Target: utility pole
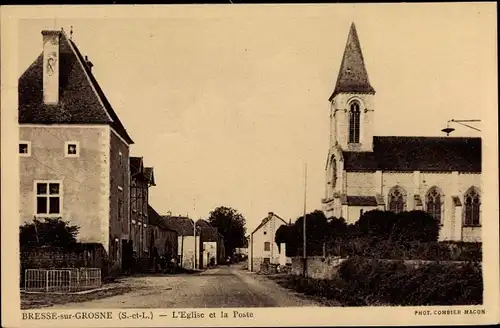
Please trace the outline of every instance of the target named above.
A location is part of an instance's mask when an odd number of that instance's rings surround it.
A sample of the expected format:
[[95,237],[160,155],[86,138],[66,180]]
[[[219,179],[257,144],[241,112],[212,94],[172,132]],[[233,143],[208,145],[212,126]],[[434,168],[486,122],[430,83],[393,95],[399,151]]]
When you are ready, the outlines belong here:
[[306,212],[307,206],[306,208],[307,196],[307,163],[305,164],[304,185],[304,205],[303,226],[303,272],[304,276],[307,276],[307,263],[306,242]]
[[[197,246],[196,235],[196,223],[195,219],[194,219],[193,220],[194,241],[194,255],[193,268],[195,271],[196,267],[196,250]],[[194,198],[193,208],[194,212],[193,217],[195,218],[195,208],[196,201]]]

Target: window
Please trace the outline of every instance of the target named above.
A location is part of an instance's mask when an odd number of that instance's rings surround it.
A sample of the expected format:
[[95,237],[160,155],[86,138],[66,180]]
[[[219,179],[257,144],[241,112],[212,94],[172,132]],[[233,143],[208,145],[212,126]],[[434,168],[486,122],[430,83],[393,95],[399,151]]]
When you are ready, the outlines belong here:
[[267,233],[267,231],[264,231],[263,234],[266,235]]
[[270,242],[264,242],[264,251],[270,251]]
[[465,211],[464,226],[480,226],[480,197],[478,192],[475,187],[471,187],[466,193],[464,197],[465,207]]
[[78,157],[79,155],[79,142],[77,141],[68,141],[66,142],[65,143],[65,157]]
[[436,187],[432,187],[428,192],[426,196],[426,209],[428,214],[429,214],[440,222],[442,222],[442,198],[440,190]]
[[337,176],[337,169],[336,162],[334,157],[332,157],[331,166],[331,184],[332,188],[335,188],[336,184]]
[[132,211],[135,212],[136,212],[136,188],[135,183],[132,183],[131,192]]
[[121,198],[121,194],[120,197],[118,200],[118,219],[120,222],[123,217],[123,200]]
[[399,187],[395,187],[390,191],[389,196],[389,210],[397,214],[404,211],[406,207],[406,195],[403,189]]
[[28,141],[21,141],[19,144],[19,154],[24,157],[27,157],[31,155],[31,143]]
[[36,215],[41,216],[59,216],[61,213],[61,186],[60,182],[54,181],[36,181],[35,184],[36,201],[35,205],[36,207],[35,211]]
[[359,143],[360,135],[360,107],[358,102],[356,101],[355,101],[350,104],[349,117],[349,143]]

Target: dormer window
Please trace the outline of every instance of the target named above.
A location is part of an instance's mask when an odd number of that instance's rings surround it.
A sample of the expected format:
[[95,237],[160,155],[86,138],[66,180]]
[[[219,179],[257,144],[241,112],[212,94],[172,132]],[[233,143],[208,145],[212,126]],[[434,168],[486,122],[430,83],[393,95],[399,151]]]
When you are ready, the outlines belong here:
[[79,157],[79,145],[78,141],[69,141],[65,143],[65,157]]
[[24,157],[32,156],[31,155],[31,143],[28,141],[20,141],[19,146],[19,154]]

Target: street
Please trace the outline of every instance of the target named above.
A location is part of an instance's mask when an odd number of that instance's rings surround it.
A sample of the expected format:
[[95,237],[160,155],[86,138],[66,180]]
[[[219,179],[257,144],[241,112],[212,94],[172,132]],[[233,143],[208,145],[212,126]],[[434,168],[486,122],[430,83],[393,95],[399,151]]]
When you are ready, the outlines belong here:
[[321,304],[298,295],[280,286],[263,276],[248,272],[242,265],[237,265],[216,267],[197,274],[159,275],[128,277],[119,283],[132,286],[132,292],[107,298],[84,302],[58,305],[52,308],[187,308],[251,307],[286,307],[309,306],[321,306]]

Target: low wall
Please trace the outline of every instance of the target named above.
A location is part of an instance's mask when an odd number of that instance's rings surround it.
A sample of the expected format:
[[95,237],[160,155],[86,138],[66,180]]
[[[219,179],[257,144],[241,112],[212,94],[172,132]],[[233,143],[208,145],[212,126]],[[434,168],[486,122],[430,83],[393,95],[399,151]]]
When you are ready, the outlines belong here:
[[[319,279],[333,279],[336,274],[338,269],[340,265],[345,259],[338,257],[325,257],[318,256],[314,257],[307,257],[306,261],[307,263],[307,275],[312,278]],[[295,275],[303,275],[303,259],[300,257],[293,257],[292,260],[292,264],[291,273]]]
[[21,282],[25,281],[24,280],[25,269],[29,269],[44,268],[48,269],[67,268],[77,268],[81,267],[100,268],[104,277],[108,274],[107,259],[107,255],[102,245],[98,244],[80,244],[71,250],[65,250],[49,247],[26,248],[21,250],[20,255]]
[[[333,257],[325,257],[317,256],[315,257],[307,257],[307,276],[316,279],[333,279],[337,273],[341,263],[348,259],[347,258]],[[412,260],[405,260],[377,259],[377,261],[390,262],[403,262],[408,268],[417,269],[423,266],[434,263],[439,263],[443,265],[459,266],[468,262],[460,261],[442,261]],[[303,261],[302,257],[293,257],[292,260],[291,274],[296,275],[303,275]]]

